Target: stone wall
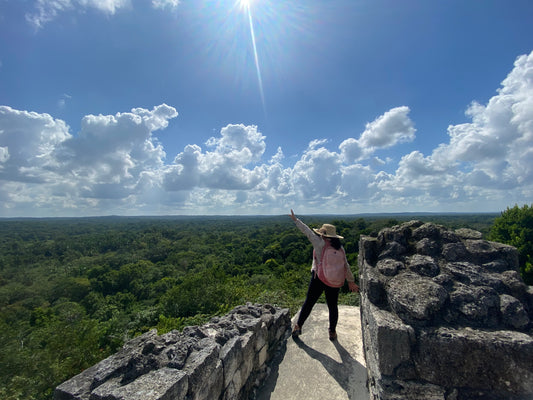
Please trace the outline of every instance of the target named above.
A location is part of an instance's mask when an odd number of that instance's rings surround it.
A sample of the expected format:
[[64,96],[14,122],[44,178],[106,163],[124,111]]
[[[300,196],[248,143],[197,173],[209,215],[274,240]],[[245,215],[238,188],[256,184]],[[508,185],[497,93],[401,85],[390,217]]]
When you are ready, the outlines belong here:
[[524,284],[518,272],[518,254],[513,247],[482,240],[479,232],[466,229],[451,231],[436,225],[413,221],[382,230],[377,238],[361,237],[359,258],[363,339],[371,399],[389,400],[416,399],[430,400],[493,399],[533,399],[533,288]]
[[281,347],[290,331],[290,314],[288,309],[281,309],[266,305],[248,305],[237,307],[224,317],[216,317],[204,325],[184,328],[183,332],[174,331],[161,335],[152,330],[128,342],[120,351],[55,388],[54,400],[162,400],[181,399],[202,400],[225,399],[247,399],[267,375],[269,361]]

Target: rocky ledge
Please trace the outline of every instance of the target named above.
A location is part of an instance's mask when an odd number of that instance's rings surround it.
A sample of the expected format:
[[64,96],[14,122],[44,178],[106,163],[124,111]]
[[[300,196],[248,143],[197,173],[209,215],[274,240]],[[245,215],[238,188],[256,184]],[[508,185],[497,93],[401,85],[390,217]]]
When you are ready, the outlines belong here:
[[361,237],[359,261],[361,287],[361,311],[366,363],[369,377],[369,389],[372,399],[437,399],[447,400],[470,399],[533,399],[533,288],[524,284],[518,272],[518,254],[514,247],[483,240],[481,233],[467,229],[452,231],[434,224],[412,221],[395,227],[382,230],[377,238]]
[[247,305],[237,307],[225,316],[214,318],[206,325],[187,327],[182,332],[174,331],[159,336],[154,329],[130,341],[118,352],[57,387],[54,394],[54,400],[165,400],[186,398],[198,400],[225,399],[247,399],[267,375],[269,361],[284,343],[290,328],[290,314],[288,309],[282,309],[267,305]]

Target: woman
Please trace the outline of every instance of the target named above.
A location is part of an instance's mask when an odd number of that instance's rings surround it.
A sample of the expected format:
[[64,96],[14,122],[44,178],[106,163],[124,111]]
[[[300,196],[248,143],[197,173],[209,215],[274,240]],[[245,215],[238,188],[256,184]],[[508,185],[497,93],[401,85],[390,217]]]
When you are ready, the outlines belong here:
[[[345,253],[340,241],[343,237],[336,234],[336,230],[335,226],[329,224],[325,224],[319,229],[315,229],[311,230],[308,226],[296,217],[292,209],[290,216],[295,223],[299,230],[306,235],[312,244],[314,249],[312,267],[311,269],[312,275],[307,294],[306,299],[301,309],[297,323],[294,327],[292,333],[293,337],[297,337],[301,334],[303,325],[321,294],[325,292],[326,301],[329,311],[329,339],[333,341],[337,338],[336,327],[338,319],[338,298],[340,287],[333,287],[325,283],[324,278],[320,279],[323,275],[320,270],[322,268],[321,261],[321,256],[325,247],[330,246]],[[351,270],[344,254],[344,267],[345,273],[344,277],[348,282],[349,288],[352,292],[360,290],[355,283]]]

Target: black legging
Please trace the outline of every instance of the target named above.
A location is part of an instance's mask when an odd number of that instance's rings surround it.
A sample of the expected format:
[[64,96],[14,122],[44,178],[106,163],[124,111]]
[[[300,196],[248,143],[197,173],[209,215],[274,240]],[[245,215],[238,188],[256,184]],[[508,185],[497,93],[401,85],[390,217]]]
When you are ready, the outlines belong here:
[[315,273],[313,273],[309,285],[306,299],[300,312],[297,324],[302,327],[305,321],[308,317],[313,307],[316,303],[322,293],[324,291],[329,312],[329,328],[331,331],[335,331],[338,319],[338,307],[337,307],[340,288],[333,288],[326,285],[317,277]]

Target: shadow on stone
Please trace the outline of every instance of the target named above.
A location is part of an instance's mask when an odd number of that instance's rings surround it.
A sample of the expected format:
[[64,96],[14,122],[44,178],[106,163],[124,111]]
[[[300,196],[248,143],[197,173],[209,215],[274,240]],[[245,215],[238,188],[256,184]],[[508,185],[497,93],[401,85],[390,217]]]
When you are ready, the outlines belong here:
[[366,368],[351,356],[338,340],[332,341],[341,358],[341,363],[327,355],[311,347],[299,338],[292,338],[298,347],[304,351],[312,358],[320,362],[328,373],[334,378],[342,389],[345,390],[350,400],[355,400],[368,399],[368,393],[356,389],[361,389],[361,386],[349,378],[356,376],[367,376]]

